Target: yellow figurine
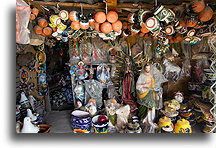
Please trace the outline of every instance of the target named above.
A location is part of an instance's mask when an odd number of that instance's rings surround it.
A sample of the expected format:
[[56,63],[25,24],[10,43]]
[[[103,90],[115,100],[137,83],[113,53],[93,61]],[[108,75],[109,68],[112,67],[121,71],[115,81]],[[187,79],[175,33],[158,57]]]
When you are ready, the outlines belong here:
[[188,120],[184,119],[179,119],[175,125],[174,132],[177,133],[192,133],[192,128],[191,130],[190,122]]
[[158,124],[158,132],[160,133],[164,132],[163,131],[168,133],[173,132],[174,126],[170,118],[169,118],[165,116],[161,118],[160,117]]

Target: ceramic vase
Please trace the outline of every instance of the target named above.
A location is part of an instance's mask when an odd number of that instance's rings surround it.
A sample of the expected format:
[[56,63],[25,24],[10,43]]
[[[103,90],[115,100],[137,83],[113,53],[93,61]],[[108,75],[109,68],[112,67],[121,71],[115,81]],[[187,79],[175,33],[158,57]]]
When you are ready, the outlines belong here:
[[73,117],[71,117],[73,132],[76,133],[90,133],[91,125],[91,118],[89,112],[87,112],[80,110],[76,110],[72,112],[71,115]]
[[108,121],[103,122],[99,123],[101,122],[98,122],[98,120],[100,116],[101,115],[97,115],[93,117],[92,120],[92,124],[94,129],[94,133],[108,133],[108,125],[109,121],[107,116],[105,116],[107,120]]

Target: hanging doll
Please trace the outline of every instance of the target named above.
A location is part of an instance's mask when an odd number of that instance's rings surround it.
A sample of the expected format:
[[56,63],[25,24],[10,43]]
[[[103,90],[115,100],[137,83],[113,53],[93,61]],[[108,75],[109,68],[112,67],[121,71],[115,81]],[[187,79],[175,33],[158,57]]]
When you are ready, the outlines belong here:
[[75,72],[76,78],[78,80],[83,80],[87,78],[88,76],[88,74],[86,70],[85,69],[84,63],[81,61],[78,63],[78,66]]
[[122,96],[122,101],[124,104],[128,104],[130,107],[130,112],[132,115],[136,115],[137,113],[138,107],[137,109],[136,103],[134,99],[135,90],[134,83],[134,75],[132,70],[131,63],[129,57],[127,57],[125,58],[126,64],[126,69],[124,75],[123,81]]

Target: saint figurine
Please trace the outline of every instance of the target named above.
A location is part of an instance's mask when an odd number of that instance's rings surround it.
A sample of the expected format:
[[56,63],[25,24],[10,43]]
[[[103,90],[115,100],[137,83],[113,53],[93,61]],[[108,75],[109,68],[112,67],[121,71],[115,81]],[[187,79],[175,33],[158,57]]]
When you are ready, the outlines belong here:
[[158,126],[154,123],[155,115],[155,110],[159,104],[159,96],[156,91],[155,84],[155,79],[153,73],[151,69],[151,65],[148,63],[146,63],[143,68],[136,84],[137,96],[138,94],[137,100],[139,111],[138,115],[144,124],[145,125],[144,130],[144,132],[153,133],[156,131],[157,127]]
[[124,104],[128,104],[130,107],[130,114],[133,115],[133,116],[137,114],[138,109],[136,105],[136,101],[134,99],[135,97],[134,74],[132,70],[132,67],[129,57],[126,57],[125,59],[126,63],[126,67],[123,80],[122,95],[122,101]]

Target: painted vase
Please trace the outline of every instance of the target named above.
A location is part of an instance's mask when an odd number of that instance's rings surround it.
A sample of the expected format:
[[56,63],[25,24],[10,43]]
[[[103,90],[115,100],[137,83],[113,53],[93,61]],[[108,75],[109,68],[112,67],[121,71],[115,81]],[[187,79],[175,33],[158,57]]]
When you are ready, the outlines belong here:
[[192,133],[192,128],[191,130],[190,122],[188,120],[184,119],[179,119],[175,125],[174,132],[177,133]]
[[106,121],[104,122],[98,122],[99,118],[101,115],[97,115],[93,117],[92,120],[92,124],[94,129],[94,133],[108,133],[108,121],[109,121],[107,116],[104,117],[106,117]]
[[73,132],[76,133],[90,133],[91,125],[91,118],[89,112],[87,112],[79,110],[76,110],[72,112],[71,115],[73,117],[71,117]]

